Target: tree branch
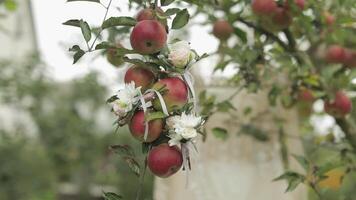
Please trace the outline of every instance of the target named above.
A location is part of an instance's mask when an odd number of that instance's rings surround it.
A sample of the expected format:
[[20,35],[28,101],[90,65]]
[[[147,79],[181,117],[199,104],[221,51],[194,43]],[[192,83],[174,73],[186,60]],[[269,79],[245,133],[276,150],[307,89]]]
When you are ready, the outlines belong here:
[[264,29],[263,28],[256,25],[243,19],[239,18],[238,20],[242,23],[252,28],[256,31],[267,36],[269,38],[275,41],[283,48],[288,51],[290,51],[289,46],[285,43],[277,36],[270,32]]

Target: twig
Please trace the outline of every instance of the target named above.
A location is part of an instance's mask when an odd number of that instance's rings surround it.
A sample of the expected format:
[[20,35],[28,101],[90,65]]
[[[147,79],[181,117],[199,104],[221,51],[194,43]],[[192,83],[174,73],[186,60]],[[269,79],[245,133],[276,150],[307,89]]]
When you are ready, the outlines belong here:
[[[97,40],[100,36],[103,30],[101,26],[99,32],[100,33],[98,33],[93,42],[88,51],[91,52],[94,47],[95,44]],[[103,24],[107,17],[108,13],[109,10],[112,2],[112,0],[110,0],[110,1],[107,7],[104,6],[106,5],[102,5],[106,8],[106,10],[102,23]]]
[[147,155],[146,155],[144,163],[143,173],[141,175],[140,180],[139,187],[136,194],[136,200],[140,200],[142,193],[142,192],[144,181],[145,176],[147,168]]

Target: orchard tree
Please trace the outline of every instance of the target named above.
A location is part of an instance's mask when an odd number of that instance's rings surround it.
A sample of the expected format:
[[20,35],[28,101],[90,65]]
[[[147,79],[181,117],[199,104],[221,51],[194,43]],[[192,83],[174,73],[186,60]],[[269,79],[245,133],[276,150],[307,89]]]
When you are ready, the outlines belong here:
[[[99,50],[106,54],[109,62],[116,66],[120,66],[124,62],[133,64],[125,74],[125,87],[107,100],[117,118],[116,125],[121,126],[128,124],[132,136],[142,143],[143,151],[147,156],[141,167],[132,154],[129,146],[115,145],[111,148],[119,153],[143,182],[147,165],[154,175],[161,177],[167,177],[172,175],[183,166],[183,170],[191,170],[189,153],[195,149],[194,140],[198,133],[206,137],[204,124],[216,112],[235,109],[229,101],[231,97],[222,102],[217,102],[204,93],[200,95],[199,102],[202,107],[199,114],[196,109],[198,101],[189,70],[193,64],[206,56],[206,54],[199,56],[194,50],[190,49],[189,42],[176,39],[166,43],[171,29],[182,29],[194,16],[205,15],[208,21],[203,24],[211,24],[212,34],[221,42],[215,53],[220,57],[214,71],[224,71],[228,65],[237,69],[235,74],[225,83],[236,86],[236,96],[243,88],[252,93],[268,90],[268,97],[271,107],[281,105],[287,109],[297,107],[303,111],[301,117],[308,118],[311,114],[311,104],[317,100],[323,100],[325,113],[334,117],[345,136],[337,146],[333,138],[328,139],[339,156],[337,162],[319,165],[309,158],[299,155],[293,155],[305,170],[305,174],[289,170],[286,165],[286,172],[274,180],[287,180],[288,186],[287,191],[292,191],[301,183],[307,184],[322,200],[321,183],[327,176],[327,172],[342,165],[345,169],[344,174],[348,174],[355,170],[356,136],[355,119],[348,115],[353,110],[349,92],[356,87],[351,83],[356,76],[354,68],[356,67],[355,32],[355,3],[351,0],[336,1],[294,0],[222,0],[180,1],[176,0],[146,1],[128,1],[130,8],[137,10],[136,16],[119,16],[106,19],[112,0],[106,6],[98,0],[90,0],[105,7],[106,12],[102,25],[92,29],[85,20],[73,19],[63,24],[80,28],[88,49],[75,45],[69,50],[74,52],[74,64],[85,54]],[[129,38],[132,49],[125,48],[116,39]],[[105,193],[105,199],[122,199],[120,195]],[[224,127],[213,130],[217,135],[226,134]],[[263,141],[264,135],[258,134],[255,138]],[[101,35],[105,30],[109,33],[107,39]],[[139,187],[136,199],[140,199],[141,187]]]

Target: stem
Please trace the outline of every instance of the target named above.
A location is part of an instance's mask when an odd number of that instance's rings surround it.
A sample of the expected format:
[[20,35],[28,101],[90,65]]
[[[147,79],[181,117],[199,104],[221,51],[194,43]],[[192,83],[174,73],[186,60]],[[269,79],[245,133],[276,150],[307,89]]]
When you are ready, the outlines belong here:
[[288,51],[292,53],[297,61],[299,65],[303,64],[303,60],[298,54],[296,47],[296,42],[292,34],[289,29],[285,29],[283,32],[288,40],[289,49]]
[[[99,32],[95,38],[92,44],[89,49],[89,52],[91,52],[97,40],[101,34],[103,30],[102,27],[101,27]],[[109,10],[112,2],[112,0],[110,0],[110,1],[107,7],[106,7],[103,5],[106,9],[106,10],[102,23],[103,24],[107,17],[108,13]]]
[[140,178],[139,187],[137,191],[135,200],[140,200],[141,197],[143,193],[142,191],[144,182],[144,180],[147,168],[147,154],[144,161],[144,164],[143,173],[142,173]]
[[346,138],[353,149],[354,153],[356,153],[356,136],[352,131],[351,132],[352,128],[350,130],[350,126],[345,118],[336,118],[336,122],[340,128],[341,128],[344,133]]

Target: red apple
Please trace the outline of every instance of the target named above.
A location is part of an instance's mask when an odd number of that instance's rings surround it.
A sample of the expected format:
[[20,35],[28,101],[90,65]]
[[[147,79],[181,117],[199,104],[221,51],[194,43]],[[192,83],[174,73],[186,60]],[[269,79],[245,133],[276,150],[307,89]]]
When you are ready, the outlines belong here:
[[325,23],[329,26],[333,25],[335,22],[335,17],[331,14],[329,12],[325,12],[324,15]]
[[[117,51],[115,48],[109,48],[107,51],[106,55],[107,57],[107,61],[114,66],[118,67],[123,64],[124,64],[124,61],[123,61],[121,56],[118,56],[116,55]],[[116,47],[119,48],[123,46],[121,44],[117,44]]]
[[148,166],[150,170],[153,174],[162,178],[165,178],[170,176],[177,172],[181,168],[183,161],[183,159],[182,154],[180,150],[177,146],[173,146],[171,147],[167,144],[162,144],[158,146],[151,149],[148,155],[147,162],[148,160]]
[[278,7],[276,2],[273,0],[252,0],[252,8],[253,12],[257,15],[271,15],[277,8]]
[[344,64],[348,67],[352,67],[350,68],[356,67],[356,51],[350,50],[351,49],[346,49],[346,54],[345,59],[343,63]]
[[234,31],[233,27],[230,24],[230,23],[224,20],[218,20],[220,21],[216,21],[213,26],[213,35],[219,39],[222,40],[227,40],[231,35]]
[[[296,5],[297,6],[301,9],[299,10],[304,10],[305,6],[305,0],[294,0],[294,2]],[[288,0],[285,0],[285,2],[284,7],[288,9],[289,9],[289,4]]]
[[346,49],[338,45],[332,45],[327,49],[326,56],[326,60],[331,63],[343,63],[346,59],[347,54]]
[[156,53],[160,51],[165,45],[167,40],[167,34],[164,26],[159,22],[155,20],[144,20],[139,22],[138,22],[131,32],[130,40],[132,48],[137,52],[144,55]]
[[289,10],[286,9],[282,7],[278,7],[274,12],[273,14],[272,21],[279,29],[283,29],[288,27],[290,26],[292,22],[292,18],[290,14]]
[[304,88],[300,90],[298,95],[298,99],[303,102],[312,102],[316,99],[315,98],[313,94],[309,89]]
[[[154,84],[153,88],[156,90],[160,90],[164,87],[163,95],[162,95],[167,107],[168,111],[170,112],[181,108],[187,103],[188,99],[188,89],[186,83],[181,79],[177,77],[169,77],[171,78],[167,78],[159,80],[158,82]],[[158,98],[157,97],[154,101],[154,108],[158,110],[162,110],[160,102]]]
[[137,21],[150,20],[159,20],[159,17],[158,19],[157,14],[164,16],[164,13],[162,9],[158,7],[155,10],[151,8],[146,8],[142,10],[137,14],[136,19]]
[[146,67],[135,65],[133,65],[127,70],[124,78],[124,82],[127,83],[134,82],[136,87],[142,86],[141,87],[141,91],[143,92],[145,91],[152,86],[155,81],[155,76],[151,70],[150,70]]
[[145,118],[144,113],[143,111],[139,111],[134,114],[129,123],[129,129],[131,133],[131,135],[141,142],[151,142],[157,139],[160,135],[162,133],[164,124],[162,119],[156,119],[148,122],[148,136],[146,141],[144,141],[145,125]]
[[352,108],[352,103],[350,99],[344,93],[340,91],[336,92],[334,100],[332,101],[327,100],[324,105],[324,108],[325,112],[333,116],[338,118],[343,117],[347,114],[351,112]]

